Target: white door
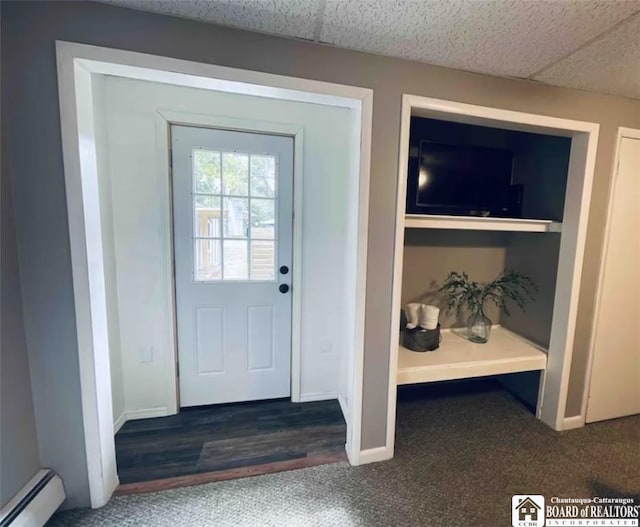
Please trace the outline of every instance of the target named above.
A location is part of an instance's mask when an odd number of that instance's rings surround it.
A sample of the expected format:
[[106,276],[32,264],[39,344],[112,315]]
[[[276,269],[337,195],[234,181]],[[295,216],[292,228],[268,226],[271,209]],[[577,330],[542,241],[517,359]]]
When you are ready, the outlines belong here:
[[180,407],[283,397],[290,396],[291,318],[290,272],[292,253],[293,138],[288,137],[172,125],[173,192],[175,275]]
[[610,205],[608,241],[604,256],[599,306],[595,314],[594,351],[587,415],[587,422],[596,421],[640,413],[640,139],[623,137],[619,146],[619,162]]

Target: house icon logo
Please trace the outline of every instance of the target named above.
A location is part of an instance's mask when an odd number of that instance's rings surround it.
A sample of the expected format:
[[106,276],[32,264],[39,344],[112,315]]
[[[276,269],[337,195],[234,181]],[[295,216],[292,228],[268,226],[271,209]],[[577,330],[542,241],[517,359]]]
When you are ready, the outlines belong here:
[[545,522],[545,501],[544,496],[538,495],[514,495],[512,498],[512,527],[543,527]]

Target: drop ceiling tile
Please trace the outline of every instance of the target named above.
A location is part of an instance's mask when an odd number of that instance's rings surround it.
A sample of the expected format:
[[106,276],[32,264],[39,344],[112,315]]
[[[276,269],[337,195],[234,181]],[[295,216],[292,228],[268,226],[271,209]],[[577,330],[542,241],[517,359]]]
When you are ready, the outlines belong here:
[[611,94],[640,99],[640,15],[636,15],[599,39],[565,59],[557,63],[535,76],[535,79],[551,84]]
[[103,0],[104,2],[130,8],[189,18],[228,26],[232,26],[267,33],[309,39],[313,38],[318,8],[318,0]]
[[491,74],[521,77],[527,77],[569,53],[640,9],[639,0],[484,0],[326,0],[325,13],[320,38],[324,42],[338,46],[405,58],[448,67]]

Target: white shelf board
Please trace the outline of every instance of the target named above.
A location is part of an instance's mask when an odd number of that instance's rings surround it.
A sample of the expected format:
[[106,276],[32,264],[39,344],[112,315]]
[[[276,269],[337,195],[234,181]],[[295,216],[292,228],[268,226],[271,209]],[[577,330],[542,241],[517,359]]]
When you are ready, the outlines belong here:
[[477,344],[450,330],[442,330],[442,342],[437,350],[429,352],[415,352],[399,346],[397,384],[411,384],[477,377],[545,369],[547,362],[547,354],[543,349],[504,328],[498,326],[493,328],[488,342],[484,344]]
[[405,217],[405,228],[451,229],[468,230],[503,231],[534,232],[561,232],[562,223],[549,220],[539,220],[529,219],[507,218],[460,216],[434,215],[407,214]]

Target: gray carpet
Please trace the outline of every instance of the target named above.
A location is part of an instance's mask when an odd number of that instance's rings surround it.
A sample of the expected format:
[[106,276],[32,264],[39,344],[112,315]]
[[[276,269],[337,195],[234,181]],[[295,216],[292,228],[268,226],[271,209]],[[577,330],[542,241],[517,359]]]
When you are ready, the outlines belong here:
[[68,511],[54,516],[49,526],[276,526],[327,527],[456,526],[493,527],[510,525],[511,495],[516,494],[542,494],[548,497],[631,496],[640,504],[640,416],[589,425],[582,429],[557,433],[545,426],[507,392],[484,385],[480,389],[458,393],[454,391],[438,395],[428,391],[425,399],[414,391],[404,393],[398,409],[396,457],[391,461],[352,468],[344,463],[136,496],[116,497],[102,509]]

